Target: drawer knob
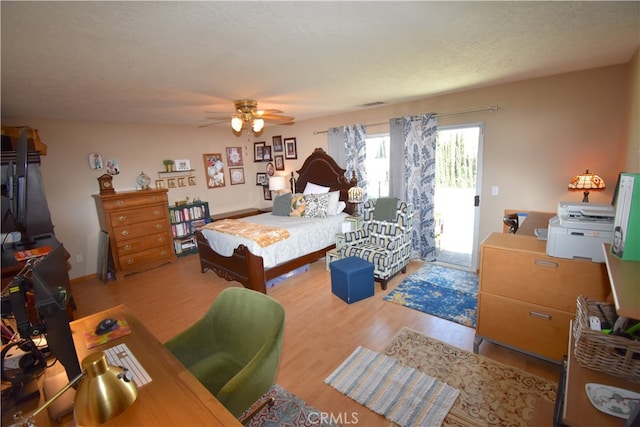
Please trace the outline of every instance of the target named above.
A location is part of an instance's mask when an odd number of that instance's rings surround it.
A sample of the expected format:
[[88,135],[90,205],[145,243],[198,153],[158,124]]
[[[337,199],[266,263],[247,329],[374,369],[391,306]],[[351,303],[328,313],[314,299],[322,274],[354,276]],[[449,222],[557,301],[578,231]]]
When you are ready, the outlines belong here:
[[125,215],[121,215],[118,219],[120,222],[124,222],[126,220],[126,216]]
[[156,217],[157,216],[161,213],[157,210],[154,210],[153,213]]
[[165,238],[164,240],[164,237],[159,237],[158,240],[158,242],[164,242]]
[[156,229],[162,229],[162,224],[159,223],[155,225]]
[[120,206],[124,204],[124,201],[122,200],[118,200],[117,199],[116,204]]
[[162,250],[160,254],[163,256],[167,254],[167,251],[166,250]]
[[128,259],[127,262],[127,264],[132,265],[134,262],[134,260],[132,259]]
[[130,250],[131,248],[132,247],[128,244],[127,243],[124,247],[125,250]]
[[546,320],[551,320],[552,318],[552,316],[547,314],[534,311],[530,311],[529,314],[529,315],[533,317],[537,317]]
[[123,230],[121,233],[122,236],[127,236],[129,233],[129,231],[127,230]]
[[535,260],[534,263],[536,265],[544,267],[553,268],[558,268],[559,266],[560,265],[556,262],[544,260]]

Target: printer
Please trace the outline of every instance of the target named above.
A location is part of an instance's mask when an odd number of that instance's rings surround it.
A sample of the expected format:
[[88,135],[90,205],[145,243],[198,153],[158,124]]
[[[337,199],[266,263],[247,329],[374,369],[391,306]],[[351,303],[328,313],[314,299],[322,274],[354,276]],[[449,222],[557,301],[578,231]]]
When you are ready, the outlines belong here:
[[548,256],[572,259],[589,259],[593,262],[604,263],[603,243],[610,243],[612,239],[615,209],[612,205],[577,202],[559,202],[556,216],[552,217],[549,221],[546,251]]

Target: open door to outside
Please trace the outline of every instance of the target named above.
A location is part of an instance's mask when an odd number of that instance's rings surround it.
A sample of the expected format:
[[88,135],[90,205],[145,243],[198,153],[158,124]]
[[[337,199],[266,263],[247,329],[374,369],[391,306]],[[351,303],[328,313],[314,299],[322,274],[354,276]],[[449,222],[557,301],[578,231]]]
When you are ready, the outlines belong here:
[[477,247],[479,228],[480,179],[483,125],[478,124],[438,127],[436,150],[436,180],[435,201],[437,262],[473,271],[477,270],[478,258]]

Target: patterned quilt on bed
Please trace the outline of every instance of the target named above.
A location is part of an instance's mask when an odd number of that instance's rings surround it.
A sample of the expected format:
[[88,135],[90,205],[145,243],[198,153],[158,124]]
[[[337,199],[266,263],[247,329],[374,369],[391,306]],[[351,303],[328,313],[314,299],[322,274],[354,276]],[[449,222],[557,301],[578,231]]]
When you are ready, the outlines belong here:
[[255,241],[260,247],[265,247],[282,240],[289,238],[290,234],[286,229],[275,227],[233,219],[225,219],[220,221],[216,221],[208,224],[203,227],[209,229],[249,239]]

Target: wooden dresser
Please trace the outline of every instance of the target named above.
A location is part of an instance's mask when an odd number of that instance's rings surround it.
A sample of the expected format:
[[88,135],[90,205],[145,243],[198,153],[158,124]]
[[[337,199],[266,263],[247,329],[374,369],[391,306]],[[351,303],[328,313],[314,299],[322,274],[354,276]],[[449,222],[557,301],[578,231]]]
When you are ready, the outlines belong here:
[[109,234],[110,251],[117,278],[122,277],[127,274],[144,271],[168,262],[176,262],[177,258],[174,251],[168,209],[167,189],[121,192],[113,194],[94,195],[97,207],[101,230]]
[[481,341],[485,339],[559,363],[567,350],[570,331],[570,321],[575,317],[577,296],[582,294],[596,300],[605,301],[610,289],[605,265],[584,260],[574,260],[546,256],[546,242],[529,235],[493,233],[482,243],[481,250],[480,280],[477,327],[474,348],[477,353]]

